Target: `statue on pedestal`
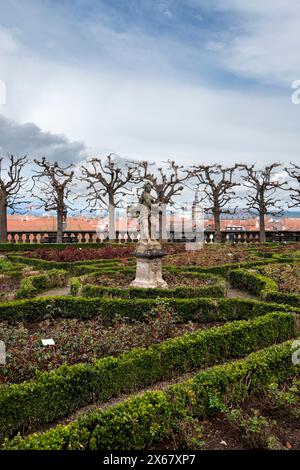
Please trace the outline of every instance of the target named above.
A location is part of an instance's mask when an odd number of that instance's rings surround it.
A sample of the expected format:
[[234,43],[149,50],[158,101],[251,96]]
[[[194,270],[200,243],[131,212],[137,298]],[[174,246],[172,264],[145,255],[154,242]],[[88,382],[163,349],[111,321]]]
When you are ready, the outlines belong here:
[[150,183],[146,183],[142,194],[139,200],[139,215],[140,237],[135,254],[137,259],[136,272],[136,279],[131,283],[131,287],[152,288],[158,287],[162,288],[166,288],[167,284],[162,277],[162,273],[161,258],[165,255],[159,242],[153,239],[151,231],[152,227],[151,221],[152,211],[152,207],[155,202],[151,195],[151,190],[152,188]]

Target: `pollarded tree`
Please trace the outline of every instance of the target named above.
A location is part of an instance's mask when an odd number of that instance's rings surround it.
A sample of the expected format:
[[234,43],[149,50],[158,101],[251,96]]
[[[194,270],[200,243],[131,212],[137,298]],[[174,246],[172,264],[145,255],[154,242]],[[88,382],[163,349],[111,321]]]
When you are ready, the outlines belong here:
[[[16,212],[19,205],[25,203],[23,191],[27,182],[27,178],[22,174],[24,168],[28,161],[26,156],[20,157],[16,157],[11,154],[6,157],[8,158],[1,157],[0,160],[0,243],[7,243],[7,210],[8,208],[15,212]],[[2,167],[7,163],[7,169]]]
[[256,169],[254,164],[252,165],[239,165],[244,172],[242,175],[243,183],[246,188],[251,190],[246,197],[248,209],[257,211],[259,219],[260,242],[265,242],[266,240],[265,215],[277,215],[283,211],[282,203],[282,199],[277,198],[278,190],[285,189],[286,182],[280,182],[277,178],[277,170],[281,168],[281,163],[273,163],[272,165],[266,166],[261,170]]
[[103,207],[108,207],[109,221],[109,239],[115,239],[115,211],[125,194],[129,193],[129,186],[136,183],[137,169],[137,163],[124,161],[124,164],[121,159],[116,158],[114,154],[110,154],[103,158],[94,158],[88,161],[87,164],[81,167],[81,171],[82,175],[80,179],[87,184],[87,193],[83,195],[87,203],[86,209],[97,210]]
[[184,167],[177,164],[173,160],[168,160],[166,169],[157,168],[157,171],[151,171],[150,166],[152,165],[147,161],[141,161],[139,167],[139,182],[150,182],[151,186],[155,193],[154,200],[159,207],[159,238],[161,242],[164,237],[163,222],[167,205],[173,205],[175,197],[180,195],[184,188],[183,183],[190,178],[189,172],[184,171]]
[[291,163],[289,168],[285,168],[285,170],[293,181],[294,179],[297,184],[298,182],[298,187],[292,187],[288,188],[291,194],[291,202],[289,205],[290,208],[296,207],[300,207],[300,166],[297,165],[293,163]]
[[69,204],[69,199],[71,192],[71,187],[74,177],[73,165],[71,164],[65,167],[60,166],[57,162],[51,163],[44,157],[40,160],[34,159],[35,164],[39,167],[39,170],[35,170],[34,181],[34,189],[38,190],[38,192],[32,194],[42,202],[41,206],[47,211],[55,211],[57,216],[57,243],[63,243],[63,232],[66,225],[68,208],[72,210],[72,208]]
[[203,196],[201,196],[199,200],[205,204],[204,210],[207,212],[212,214],[214,219],[215,240],[218,244],[222,241],[221,226],[221,218],[222,214],[229,214],[235,211],[229,207],[230,202],[231,202],[237,198],[234,188],[241,184],[235,181],[234,180],[234,174],[238,166],[236,166],[225,168],[218,164],[212,165],[201,165],[193,167],[191,173],[197,180],[198,185],[202,192]]

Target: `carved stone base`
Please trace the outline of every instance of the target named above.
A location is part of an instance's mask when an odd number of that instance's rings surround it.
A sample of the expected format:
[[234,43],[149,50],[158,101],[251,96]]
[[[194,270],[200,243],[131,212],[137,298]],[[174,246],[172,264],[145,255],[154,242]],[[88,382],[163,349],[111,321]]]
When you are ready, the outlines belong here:
[[136,277],[134,281],[130,284],[131,287],[148,288],[167,288],[168,284],[163,280],[162,275],[162,268],[161,259],[165,254],[162,250],[161,246],[158,242],[150,241],[148,242],[139,242],[137,249],[135,254],[137,259],[136,270]]

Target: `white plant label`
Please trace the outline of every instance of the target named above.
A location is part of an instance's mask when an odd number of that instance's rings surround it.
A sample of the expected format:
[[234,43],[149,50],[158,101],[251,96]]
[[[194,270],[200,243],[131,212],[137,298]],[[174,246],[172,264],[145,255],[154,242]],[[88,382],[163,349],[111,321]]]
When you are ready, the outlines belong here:
[[51,338],[47,339],[42,339],[42,342],[43,346],[48,346],[55,345],[55,343],[53,339]]

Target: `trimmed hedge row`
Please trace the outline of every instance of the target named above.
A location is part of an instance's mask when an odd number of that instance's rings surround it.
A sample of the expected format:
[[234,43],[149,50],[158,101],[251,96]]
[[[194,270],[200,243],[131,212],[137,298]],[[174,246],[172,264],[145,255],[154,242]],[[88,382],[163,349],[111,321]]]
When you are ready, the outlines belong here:
[[67,282],[68,272],[65,270],[60,270],[54,269],[49,271],[45,274],[41,274],[30,276],[21,280],[20,287],[15,296],[20,299],[23,298],[31,298],[37,295],[38,293],[48,289],[65,286]]
[[[100,285],[95,285],[90,283],[93,277],[95,278],[99,275],[105,274],[109,276],[115,276],[120,271],[110,270],[103,270],[94,272],[78,278],[72,278],[70,282],[70,289],[71,295],[77,296],[88,297],[135,298],[156,298],[158,297],[171,298],[209,297],[214,298],[224,297],[226,292],[226,283],[223,278],[215,275],[200,273],[188,272],[190,271],[180,273],[186,277],[193,278],[198,278],[209,281],[211,285],[206,285],[197,287],[181,286],[166,289],[154,288],[137,288],[129,287],[125,288],[111,287]],[[135,273],[135,269],[124,268],[121,273],[132,275]]]
[[[13,254],[8,256],[8,259],[15,262],[32,265],[42,269],[66,269],[78,276],[82,274],[94,272],[95,265],[99,270],[99,266],[105,265],[117,270],[120,264],[120,259],[114,259],[84,260],[72,262],[59,262],[32,258]],[[265,265],[266,261],[264,260],[256,260],[256,261],[233,263],[228,263],[223,265],[203,267],[204,266],[182,266],[182,267],[171,265],[167,265],[163,267],[164,270],[172,272],[192,272],[212,274],[218,275],[225,278],[231,270],[245,268],[245,269],[260,265]],[[268,259],[268,264],[282,262],[286,262],[286,259],[272,259]]]
[[202,297],[219,298],[225,296],[225,286],[207,286],[194,288],[185,286],[180,286],[168,289],[152,288],[113,288],[102,286],[96,286],[89,284],[87,284],[82,287],[81,294],[84,297],[99,297],[122,298],[128,298],[132,299],[137,298],[155,298],[159,297],[170,298],[187,298],[196,297],[200,298]]
[[[260,265],[265,265],[267,261],[263,260],[259,261],[258,260],[249,262],[232,263],[228,263],[223,265],[203,267],[201,266],[185,266],[185,270],[192,272],[209,273],[225,277],[233,270],[240,269],[244,268],[245,269],[253,267]],[[177,267],[172,265],[168,265],[164,267],[164,269],[175,272],[183,269],[181,267]],[[280,261],[276,260],[268,259],[268,264],[274,262],[278,263]]]
[[290,252],[277,254],[277,253],[272,254],[274,255],[272,256],[279,261],[279,262],[283,260],[289,262],[294,262],[300,259],[300,250]]
[[[117,273],[120,272],[121,267],[118,262],[114,262],[110,263],[101,263],[100,266],[95,264],[88,265],[84,264],[78,265],[73,265],[71,271],[72,275],[75,276],[80,276],[88,274],[92,274],[96,272],[103,274],[107,273],[112,275]],[[122,272],[127,268],[122,268]],[[101,266],[101,271],[100,269]]]
[[[38,249],[45,248],[50,249],[61,250],[65,249],[70,246],[78,248],[92,248],[99,249],[104,247],[108,243],[74,243],[70,244],[66,243],[61,244],[57,243],[0,243],[0,252],[17,252],[34,251]],[[109,243],[110,246],[121,246],[117,243]],[[122,246],[126,246],[124,243]]]
[[[99,271],[99,266],[92,266],[88,267],[83,265],[83,272],[80,273],[81,267],[77,267],[77,276],[70,279],[70,291],[71,295],[76,296],[83,296],[81,292],[82,291],[82,287],[85,281],[97,276],[102,275],[106,275],[110,277],[116,277],[120,272],[124,275],[128,274],[129,276],[133,276],[136,271],[135,267],[130,267],[125,266],[121,270],[119,266],[115,267],[116,266],[106,266]],[[105,287],[104,285],[99,287]],[[95,295],[96,298],[99,295]]]
[[[277,263],[295,262],[296,259],[291,257],[285,257],[282,255],[278,255],[272,254],[272,256],[266,260],[262,260],[250,261],[235,263],[228,263],[223,265],[203,267],[199,266],[185,266],[185,270],[204,273],[210,273],[218,275],[225,277],[228,276],[231,271],[241,269],[245,269],[254,268],[257,266],[265,266],[267,261],[267,264]],[[163,268],[167,270],[172,271],[182,270],[182,267],[177,267],[173,265],[168,265]]]
[[36,380],[0,387],[0,433],[2,438],[18,430],[51,422],[68,414],[81,406],[94,402],[104,402],[115,396],[142,388],[161,380],[165,380],[191,370],[202,368],[229,358],[242,357],[255,350],[285,340],[294,336],[296,329],[295,317],[287,313],[271,313],[265,316],[249,321],[244,320],[174,338],[152,346],[147,349],[134,349],[117,357],[107,357],[97,360],[92,364],[78,364],[70,366],[65,365],[50,372],[39,373]]
[[175,385],[167,387],[164,391],[155,391],[136,396],[116,405],[84,415],[74,422],[65,426],[59,425],[42,434],[33,434],[24,438],[18,436],[10,441],[6,440],[4,450],[67,450],[71,449],[84,450],[135,450],[147,448],[168,437],[171,432],[175,431],[179,421],[188,416],[206,417],[218,411],[218,407],[213,405],[223,401],[234,404],[262,391],[273,381],[282,382],[288,378],[299,374],[299,366],[294,366],[291,360],[292,346],[291,341],[250,354],[246,359],[212,367],[200,372],[191,379]]
[[[156,306],[158,302],[167,302],[173,310],[178,322],[186,322],[190,321],[203,322],[223,321],[253,318],[274,311],[290,311],[291,307],[287,305],[261,302],[250,299],[221,298],[217,299],[200,298],[184,299],[133,299],[87,298],[64,296],[56,296],[13,301],[0,303],[0,321],[7,321],[11,322],[22,321],[37,322],[50,315],[54,318],[74,318],[82,320],[98,316],[102,317],[103,321],[109,324],[117,317],[122,317],[131,320],[143,320],[145,315],[151,313]],[[300,309],[293,308],[293,312],[300,313]]]
[[283,293],[278,291],[269,291],[264,294],[264,299],[269,302],[275,302],[281,304],[286,304],[300,308],[300,295],[298,294]]
[[275,281],[268,277],[256,272],[251,272],[244,269],[231,271],[229,275],[229,280],[232,286],[249,292],[261,297],[264,300],[270,302],[275,302],[279,304],[286,304],[300,308],[300,295],[280,292],[277,284]]
[[278,287],[276,282],[268,277],[258,273],[254,271],[248,271],[245,269],[237,269],[239,270],[234,270],[229,273],[229,280],[232,286],[242,290],[245,290],[255,295],[263,297],[266,292],[275,290],[277,292]]
[[98,270],[103,264],[103,267],[109,267],[107,266],[117,267],[121,261],[118,259],[107,259],[89,260],[85,260],[70,262],[60,262],[40,259],[21,256],[15,255],[7,255],[7,258],[13,262],[22,263],[20,264],[30,265],[40,269],[48,270],[51,269],[63,269],[67,270],[71,272],[78,267],[89,266],[97,267]]
[[23,267],[20,269],[11,269],[3,271],[0,273],[12,279],[20,279],[24,276],[23,275],[22,271]]

